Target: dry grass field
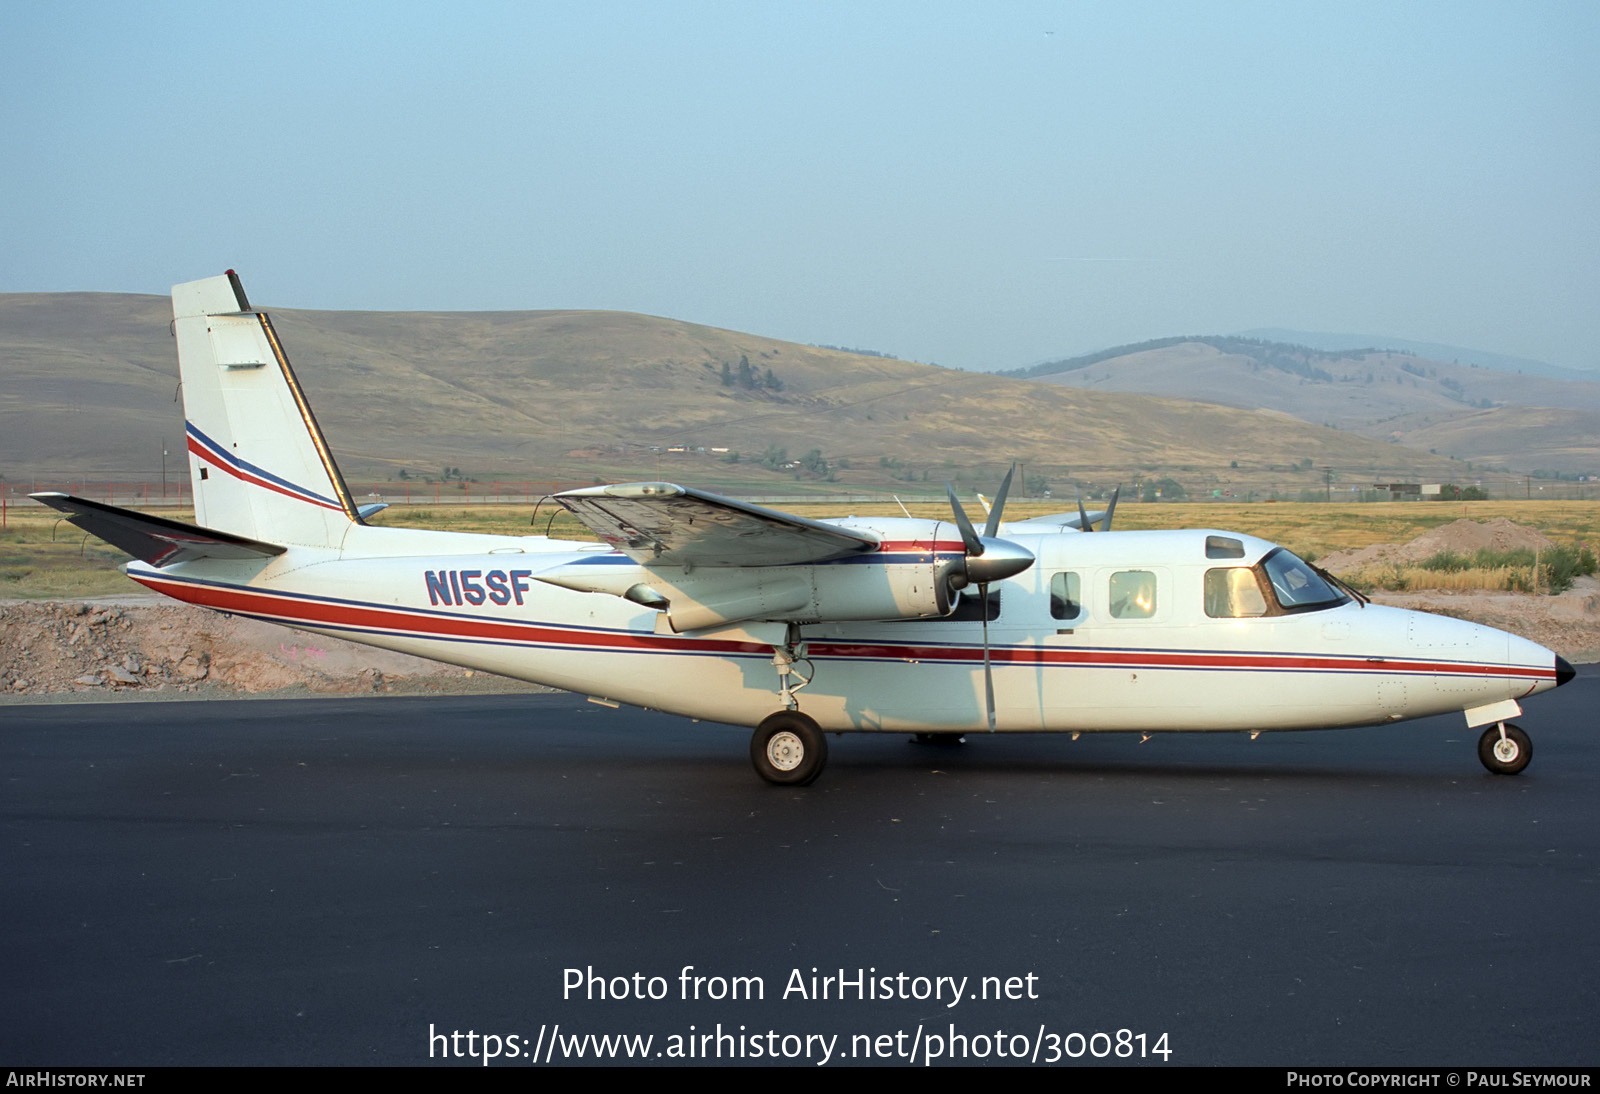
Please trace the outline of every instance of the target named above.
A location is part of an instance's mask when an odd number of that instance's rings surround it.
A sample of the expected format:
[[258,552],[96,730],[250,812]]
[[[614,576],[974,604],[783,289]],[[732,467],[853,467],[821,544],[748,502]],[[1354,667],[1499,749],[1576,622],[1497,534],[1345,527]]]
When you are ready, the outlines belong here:
[[[1121,530],[1208,527],[1249,533],[1282,544],[1309,559],[1379,543],[1404,543],[1424,532],[1462,518],[1482,521],[1502,517],[1537,528],[1561,545],[1600,545],[1600,505],[1590,502],[1556,501],[1417,502],[1350,504],[1259,503],[1251,504],[1142,504],[1123,501],[1117,509],[1116,526]],[[59,514],[31,508],[10,510],[0,537],[0,598],[75,598],[126,594],[137,590],[118,570],[126,556],[59,519]],[[582,525],[547,503],[537,511],[527,505],[391,508],[374,517],[374,524],[439,528],[510,535],[549,534],[563,538],[593,539]],[[808,502],[782,506],[789,511],[815,518],[901,514],[891,501],[847,506]],[[1012,502],[1006,516],[1018,519],[1063,510],[1060,502]],[[914,516],[943,518],[949,515],[945,505],[919,503],[908,506]],[[981,506],[965,498],[969,514],[981,524]],[[1438,580],[1461,583],[1469,579],[1441,573]],[[192,513],[174,512],[175,519],[192,520]]]
[[1336,551],[1359,548],[1378,543],[1404,543],[1429,530],[1463,518],[1481,522],[1501,518],[1537,528],[1559,543],[1600,542],[1600,506],[1591,501],[1528,501],[1412,502],[1333,504],[1268,503],[1228,504],[1118,505],[1117,525],[1127,529],[1213,526],[1252,534],[1285,545],[1304,557],[1315,559]]
[[[119,566],[128,559],[125,554],[60,519],[60,514],[50,510],[12,507],[7,511],[5,528],[0,529],[0,598],[79,598],[123,594],[141,590],[120,573]],[[178,519],[192,519],[192,514],[184,514]]]

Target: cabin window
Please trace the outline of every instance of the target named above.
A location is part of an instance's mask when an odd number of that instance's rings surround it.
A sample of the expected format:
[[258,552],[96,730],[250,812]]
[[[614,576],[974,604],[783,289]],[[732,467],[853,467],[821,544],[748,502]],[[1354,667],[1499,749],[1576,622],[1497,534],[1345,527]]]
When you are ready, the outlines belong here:
[[1208,559],[1242,559],[1245,554],[1243,542],[1235,538],[1216,535],[1207,535],[1205,543],[1205,554]]
[[1248,568],[1233,567],[1209,569],[1204,575],[1204,601],[1206,614],[1213,618],[1259,617],[1267,614],[1268,606],[1254,571]]
[[1076,620],[1084,613],[1081,595],[1080,575],[1074,572],[1059,572],[1052,575],[1050,583],[1050,611],[1053,618],[1060,620]]
[[1156,575],[1150,571],[1122,571],[1111,574],[1109,585],[1109,601],[1112,618],[1131,619],[1150,618],[1155,614],[1157,606],[1157,588]]

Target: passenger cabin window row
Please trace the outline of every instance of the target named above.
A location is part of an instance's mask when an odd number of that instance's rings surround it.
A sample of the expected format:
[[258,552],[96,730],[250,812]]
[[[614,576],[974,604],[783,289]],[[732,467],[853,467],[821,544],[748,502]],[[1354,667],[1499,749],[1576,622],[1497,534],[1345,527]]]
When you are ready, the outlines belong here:
[[[1218,619],[1251,618],[1322,610],[1344,604],[1350,599],[1327,581],[1313,567],[1280,546],[1254,566],[1224,566],[1206,569],[1203,579],[1203,605],[1206,616]],[[1127,570],[1112,572],[1106,580],[1105,595],[1108,614],[1115,620],[1155,618],[1159,607],[1157,573],[1147,570]],[[1050,614],[1055,620],[1081,622],[1087,615],[1080,573],[1065,570],[1050,575]],[[1243,543],[1228,537],[1207,536],[1206,557],[1213,559],[1244,558]]]
[[[1157,578],[1155,572],[1142,570],[1113,572],[1108,583],[1108,602],[1112,617],[1119,619],[1139,619],[1153,617],[1157,610]],[[1075,572],[1058,572],[1052,575],[1050,586],[1050,608],[1052,617],[1059,620],[1078,620],[1085,614],[1080,575]]]

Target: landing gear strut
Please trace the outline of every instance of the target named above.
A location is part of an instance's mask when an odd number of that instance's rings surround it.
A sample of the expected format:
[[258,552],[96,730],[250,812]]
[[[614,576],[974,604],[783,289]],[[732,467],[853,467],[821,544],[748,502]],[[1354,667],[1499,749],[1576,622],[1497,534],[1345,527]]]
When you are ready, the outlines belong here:
[[[778,785],[807,786],[820,775],[827,758],[826,738],[816,722],[799,711],[795,694],[810,683],[814,671],[807,657],[799,625],[790,622],[786,628],[784,645],[774,645],[773,665],[779,677],[779,697],[784,709],[765,718],[754,731],[750,747],[751,758],[757,772],[765,781]],[[812,673],[802,672],[795,667],[803,661]]]
[[[793,696],[811,682],[811,677],[795,669],[796,662],[804,661],[810,667],[810,662],[805,658],[806,648],[800,637],[800,628],[792,623],[787,626],[785,644],[781,646],[774,646],[773,664],[779,676],[779,697],[786,711],[798,711],[798,702]],[[799,683],[792,683],[792,679],[798,679]]]
[[1501,722],[1487,728],[1480,738],[1478,750],[1480,760],[1488,771],[1498,774],[1513,775],[1520,773],[1530,762],[1532,751],[1531,740],[1523,730],[1513,724]]
[[763,779],[776,785],[801,786],[809,785],[821,774],[827,758],[827,745],[825,736],[814,720],[796,710],[787,710],[768,715],[753,732],[750,748],[751,758],[757,772]]

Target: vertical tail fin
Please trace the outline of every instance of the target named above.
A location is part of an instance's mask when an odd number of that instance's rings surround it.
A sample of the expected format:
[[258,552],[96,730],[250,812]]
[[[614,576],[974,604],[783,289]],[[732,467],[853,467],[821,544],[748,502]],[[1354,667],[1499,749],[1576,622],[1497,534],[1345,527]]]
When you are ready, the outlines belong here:
[[359,514],[267,315],[251,309],[235,272],[173,286],[172,299],[197,523],[208,528],[270,542],[316,546],[337,546]]

